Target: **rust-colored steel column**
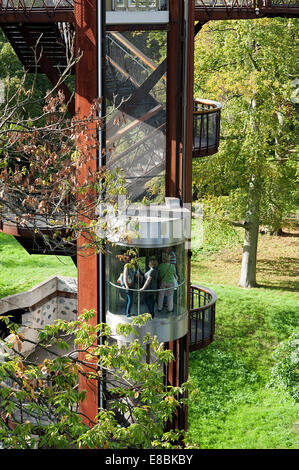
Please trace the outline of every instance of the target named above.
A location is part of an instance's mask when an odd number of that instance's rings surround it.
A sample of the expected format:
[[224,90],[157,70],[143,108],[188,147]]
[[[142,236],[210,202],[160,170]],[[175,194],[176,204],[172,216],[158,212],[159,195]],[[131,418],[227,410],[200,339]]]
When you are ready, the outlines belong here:
[[179,181],[178,173],[179,169],[178,165],[181,152],[182,136],[181,132],[182,128],[181,122],[182,112],[182,84],[183,70],[182,72],[183,23],[180,14],[183,10],[183,0],[170,0],[169,4],[170,14],[170,28],[167,39],[167,129],[166,152],[166,166],[165,189],[166,196],[171,197],[179,197]]
[[188,16],[186,19],[186,32],[184,40],[185,44],[185,86],[184,99],[185,113],[184,111],[185,123],[184,150],[184,169],[183,173],[184,199],[184,203],[192,203],[192,157],[193,135],[193,111],[194,89],[194,24],[195,0],[188,0]]
[[[83,119],[90,114],[91,105],[98,95],[97,48],[97,0],[76,0],[74,8],[76,35],[76,50],[83,53],[82,57],[76,66],[76,93],[75,98],[76,114],[78,118]],[[98,311],[97,297],[98,283],[98,262],[96,252],[85,256],[78,254],[77,259],[78,281],[78,315],[82,314],[84,309]],[[80,412],[85,416],[84,421],[89,425],[93,424],[98,411],[98,388],[97,383],[86,379],[80,375],[79,382],[79,390],[86,390],[86,397],[80,408]],[[98,163],[97,148],[88,149],[88,159],[85,165],[81,170],[78,178],[84,179],[89,169],[96,171]],[[96,139],[97,137],[97,132],[94,125],[90,125],[90,137]],[[78,241],[78,252],[86,240],[83,235]],[[97,317],[91,320],[91,324],[97,324]],[[82,352],[81,358],[85,357]]]
[[[193,93],[194,71],[194,0],[185,1],[170,0],[170,30],[168,34],[167,77],[167,137],[166,160],[166,196],[179,197],[183,203],[192,203],[192,151],[193,129]],[[188,378],[189,334],[186,336],[165,345],[174,353],[175,361],[168,366],[167,376],[168,383],[174,386],[181,386]],[[183,406],[177,413],[169,427],[174,428],[187,429],[188,417],[187,407]],[[190,293],[190,259],[188,255],[188,270],[187,274],[188,300]]]
[[[170,0],[169,4],[170,14],[170,29],[168,33],[167,44],[167,129],[166,152],[165,193],[169,197],[181,197],[180,170],[180,164],[182,145],[182,112],[183,70],[182,66],[183,60],[183,0]],[[181,364],[177,355],[177,351],[180,346],[181,339],[164,344],[166,348],[172,351],[175,360],[167,366],[166,382],[173,386],[180,386],[179,375],[176,370],[185,368],[185,364]],[[185,424],[186,418],[185,408],[181,408],[173,417],[172,422],[168,423],[167,429],[185,428],[185,425],[180,426],[182,420]]]
[[[188,6],[187,17],[185,17],[185,23],[186,27],[184,39],[185,43],[185,61],[184,66],[185,72],[184,83],[185,87],[183,95],[185,108],[184,113],[185,125],[183,146],[184,144],[184,157],[182,162],[183,166],[182,176],[183,194],[184,203],[189,204],[191,211],[192,197],[192,158],[193,136],[193,111],[194,89],[194,46],[195,0],[188,0]],[[187,277],[187,301],[188,309],[190,304],[191,282],[191,238],[188,242],[188,254]],[[185,367],[186,373],[184,380],[188,380],[189,360],[189,346],[190,338],[189,334],[184,338],[185,342],[181,346],[184,351],[182,353],[185,357]],[[187,422],[188,412],[186,406],[184,419],[185,428],[187,428]]]

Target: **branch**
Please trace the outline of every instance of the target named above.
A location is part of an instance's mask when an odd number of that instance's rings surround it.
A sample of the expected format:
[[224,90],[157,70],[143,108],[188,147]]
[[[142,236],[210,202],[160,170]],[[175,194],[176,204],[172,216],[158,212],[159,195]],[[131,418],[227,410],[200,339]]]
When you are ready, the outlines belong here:
[[242,221],[233,221],[229,219],[223,218],[222,220],[227,222],[231,225],[236,227],[240,227],[246,230],[248,230],[250,228],[251,224],[247,221],[246,220]]

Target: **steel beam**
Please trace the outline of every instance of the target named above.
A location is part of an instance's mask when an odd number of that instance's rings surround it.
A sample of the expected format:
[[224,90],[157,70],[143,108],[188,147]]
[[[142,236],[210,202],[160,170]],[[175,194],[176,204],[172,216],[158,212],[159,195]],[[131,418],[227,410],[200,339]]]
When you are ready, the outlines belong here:
[[42,11],[5,11],[0,9],[0,24],[19,23],[54,23],[61,22],[74,23],[74,14],[72,10],[57,10],[52,12]]
[[[76,107],[76,117],[84,119],[90,114],[90,110],[94,100],[98,97],[97,45],[98,44],[97,29],[97,0],[78,0],[75,4],[75,11],[76,50],[83,52],[82,59],[76,64],[76,93],[75,97]],[[82,314],[83,310],[93,310],[98,311],[98,302],[97,298],[98,286],[98,258],[96,252],[86,256],[78,254],[77,258],[78,278],[78,315]],[[92,381],[85,378],[80,373],[79,382],[79,390],[86,390],[86,397],[83,403],[80,404],[80,412],[85,416],[84,420],[87,425],[92,425],[98,412],[98,385],[97,381]],[[97,170],[97,151],[95,147],[94,151],[89,151],[87,162],[80,172],[78,176],[79,181],[83,181],[89,169],[94,172]],[[78,241],[78,250],[82,249],[85,242],[84,236],[81,236]],[[92,138],[97,138],[96,131],[91,125],[90,134]],[[92,326],[97,325],[97,318],[95,317],[89,321]],[[84,359],[84,354],[82,351],[79,355],[80,359]],[[84,149],[84,139],[82,136],[82,149]]]
[[208,7],[195,7],[195,16],[194,14],[195,21],[223,20],[230,20],[253,19],[261,18],[266,17],[288,17],[290,18],[299,16],[299,7],[273,7],[254,9],[256,8],[236,7],[229,8],[225,7]]

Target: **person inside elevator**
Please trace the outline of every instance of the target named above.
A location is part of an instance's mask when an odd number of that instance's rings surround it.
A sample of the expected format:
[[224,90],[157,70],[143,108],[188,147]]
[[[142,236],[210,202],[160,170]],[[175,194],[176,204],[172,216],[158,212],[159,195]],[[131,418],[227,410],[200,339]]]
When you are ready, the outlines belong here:
[[145,303],[153,319],[156,311],[154,311],[155,305],[155,292],[158,288],[158,269],[157,271],[158,262],[155,256],[152,256],[149,260],[148,267],[149,265],[149,270],[145,272],[144,276],[145,282],[143,286],[140,290],[140,292],[144,292],[143,297]]
[[130,255],[124,253],[123,260],[125,264],[121,278],[121,283],[122,287],[125,287],[126,291],[126,316],[129,317],[131,316],[131,311],[133,299],[133,290],[135,281],[136,269],[134,263],[133,263]]
[[167,298],[167,308],[168,312],[173,312],[173,300],[175,281],[175,265],[170,263],[170,255],[167,253],[165,253],[161,263],[158,267],[159,278],[161,282],[160,287],[158,298],[158,311],[161,311],[163,308],[163,304],[164,296],[168,297]]
[[[177,261],[177,256],[174,248],[172,247],[165,247],[162,252],[162,263],[166,262],[165,261],[165,256],[166,258],[168,254],[169,256],[170,265],[171,264],[175,266],[174,283],[176,288],[178,286],[177,275],[177,267],[176,269]],[[166,307],[167,303],[166,293],[164,296],[163,303],[163,307]]]
[[173,248],[171,247],[166,247],[163,249],[162,256],[162,263],[164,263],[166,258],[167,258],[167,254],[169,256],[169,260],[170,264],[172,264],[176,266],[177,261],[177,257],[175,252]]

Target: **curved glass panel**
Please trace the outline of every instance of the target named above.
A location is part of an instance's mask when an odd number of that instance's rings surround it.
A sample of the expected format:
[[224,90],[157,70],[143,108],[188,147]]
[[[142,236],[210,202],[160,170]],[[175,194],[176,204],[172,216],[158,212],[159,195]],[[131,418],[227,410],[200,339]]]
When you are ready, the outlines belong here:
[[146,10],[150,11],[152,10],[156,11],[163,10],[168,10],[168,0],[106,0],[106,7],[107,11],[128,10],[133,10],[137,11],[141,10]]
[[152,317],[161,319],[178,316],[187,311],[186,278],[186,252],[184,243],[170,247],[156,248],[128,248],[121,246],[110,246],[107,256],[106,291],[107,311],[112,314],[130,317],[146,313],[150,313]]

